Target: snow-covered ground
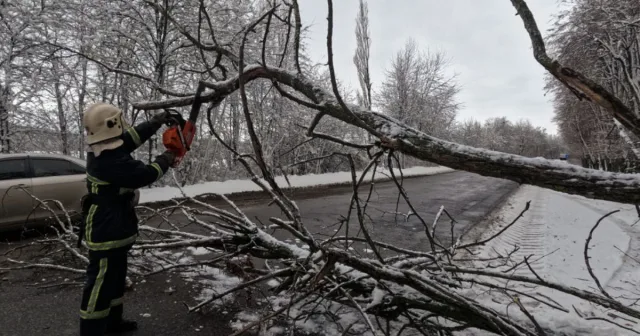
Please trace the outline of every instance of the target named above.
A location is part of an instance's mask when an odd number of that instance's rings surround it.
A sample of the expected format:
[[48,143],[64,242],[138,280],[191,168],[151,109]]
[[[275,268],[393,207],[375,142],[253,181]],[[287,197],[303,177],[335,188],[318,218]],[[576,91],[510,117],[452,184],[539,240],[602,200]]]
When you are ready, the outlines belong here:
[[[247,178],[246,180],[231,180],[219,182],[209,182],[201,184],[186,186],[183,189],[184,193],[189,197],[213,193],[226,195],[236,193],[256,191],[261,191],[260,187]],[[323,185],[327,185],[347,183],[351,181],[351,172],[339,172],[337,173],[316,174],[302,175],[292,175],[288,176],[290,186],[284,176],[277,176],[276,181],[281,187],[302,188]],[[157,188],[141,189],[140,203],[146,203],[171,200],[170,199],[183,197],[181,191],[175,187],[161,187]],[[414,167],[401,170],[404,177],[433,175],[453,171],[452,169],[445,167]],[[391,173],[386,169],[378,169],[376,173],[376,180],[389,178]],[[394,172],[396,176],[400,176],[400,171],[396,169]],[[369,181],[372,173],[369,172],[366,177]],[[361,176],[362,172],[357,172],[357,177]]]
[[[590,231],[602,216],[614,210],[619,212],[603,220],[594,232],[589,247],[590,264],[597,278],[610,295],[627,305],[633,304],[640,296],[639,282],[640,276],[640,228],[637,211],[634,206],[610,202],[593,200],[582,197],[569,195],[531,186],[522,186],[498,213],[499,220],[483,235],[489,237],[511,222],[524,208],[527,201],[531,201],[531,208],[514,226],[480,250],[482,257],[495,256],[499,253],[506,256],[516,245],[520,248],[512,257],[519,261],[532,254],[531,260],[536,260],[532,267],[541,278],[567,286],[600,293],[586,266],[584,255],[584,247]],[[585,320],[579,316],[576,310],[583,316],[605,318],[640,332],[640,325],[633,321],[620,318],[601,307],[589,304],[580,299],[550,290],[521,285],[521,291],[531,293],[542,293],[568,310],[567,314],[523,297],[520,299],[541,324],[556,332],[568,335],[626,335],[637,334],[600,320]],[[506,307],[510,299],[506,298],[499,303],[495,296],[489,298],[478,295],[477,299],[494,301],[496,309],[509,309],[509,314],[521,314],[517,306]],[[524,264],[511,272],[517,275],[533,276]]]

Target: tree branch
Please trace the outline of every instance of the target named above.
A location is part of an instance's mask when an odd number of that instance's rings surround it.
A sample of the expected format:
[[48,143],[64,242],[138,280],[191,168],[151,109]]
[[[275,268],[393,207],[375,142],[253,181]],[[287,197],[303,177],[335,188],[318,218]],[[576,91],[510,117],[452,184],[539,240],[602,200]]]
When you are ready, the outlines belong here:
[[618,98],[609,91],[603,87],[576,70],[562,66],[557,60],[553,60],[548,56],[544,42],[533,15],[527,5],[525,0],[511,0],[512,4],[521,18],[532,42],[535,59],[550,73],[568,88],[578,95],[579,98],[585,98],[601,106],[612,114],[612,116],[634,134],[640,138],[640,120],[633,111]]
[[594,273],[589,260],[591,258],[588,256],[589,244],[592,239],[594,232],[603,220],[612,215],[620,211],[621,210],[615,210],[606,214],[600,218],[592,228],[589,233],[588,237],[585,242],[584,251],[584,257],[586,266],[589,273],[592,278],[595,282],[600,291],[607,297],[611,299],[613,298],[605,291],[605,289],[601,286],[600,282]]
[[[633,204],[640,203],[640,176],[636,174],[627,174],[607,172],[584,168],[564,162],[539,158],[531,158],[461,145],[436,138],[408,126],[386,115],[368,110],[358,105],[350,108],[358,118],[388,139],[380,144],[422,160],[431,162],[455,169],[463,170],[486,176],[508,179],[519,183],[533,185],[566,193],[580,195],[590,198]],[[348,111],[344,111],[332,95],[303,77],[283,69],[252,65],[245,68],[242,77],[247,82],[257,79],[272,79],[289,86],[320,106],[325,114],[355,126],[360,125]],[[220,102],[237,89],[240,78],[236,77],[222,82],[207,84],[215,91],[201,96],[204,101]],[[135,103],[134,107],[143,110],[187,106],[193,102],[193,96],[162,101],[144,102]]]

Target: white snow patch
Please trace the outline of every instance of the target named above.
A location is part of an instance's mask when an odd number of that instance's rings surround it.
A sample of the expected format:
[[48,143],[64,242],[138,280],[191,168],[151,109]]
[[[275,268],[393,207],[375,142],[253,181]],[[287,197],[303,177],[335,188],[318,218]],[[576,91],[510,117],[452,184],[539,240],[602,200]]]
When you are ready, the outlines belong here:
[[[250,180],[230,180],[219,182],[208,182],[201,184],[186,186],[182,189],[187,196],[190,197],[212,193],[221,194],[228,194],[255,191],[261,191],[260,187]],[[351,172],[339,172],[337,173],[316,174],[302,175],[292,175],[288,176],[292,188],[300,188],[324,185],[346,183],[351,181]],[[140,203],[145,203],[171,200],[169,199],[184,197],[177,187],[159,187],[159,188],[140,189]],[[413,176],[433,175],[453,171],[452,169],[445,167],[413,167],[402,170],[402,175],[406,177]],[[376,173],[376,180],[384,179],[390,177],[390,172],[385,169],[379,169]],[[276,182],[282,186],[288,186],[287,182],[284,176],[276,176]],[[367,172],[366,179],[370,180],[371,176],[371,172]],[[401,172],[397,169],[393,172],[399,177]],[[357,173],[358,178],[362,175],[362,171]]]
[[286,329],[282,327],[276,326],[271,326],[264,335],[265,336],[273,336],[282,335],[285,333]]
[[[243,281],[239,278],[234,276],[230,276],[220,269],[205,265],[200,265],[183,268],[177,268],[171,271],[183,279],[184,282],[192,283],[199,292],[195,298],[198,302],[207,300],[212,297],[222,293],[239,285]],[[161,270],[173,264],[189,264],[195,262],[193,255],[200,255],[210,253],[204,248],[194,248],[190,247],[187,251],[178,252],[166,251],[154,251],[145,255],[138,253],[134,253],[138,258],[133,258],[132,263],[142,263],[153,265],[154,270]],[[230,294],[212,303],[209,307],[215,307],[233,302],[234,298],[234,294]],[[171,286],[166,292],[174,291]],[[171,282],[170,278],[167,282]]]
[[188,247],[187,249],[195,256],[197,256],[206,255],[212,253],[207,248],[201,247]]
[[372,297],[371,301],[367,307],[365,309],[367,310],[376,306],[382,303],[384,298],[387,292],[383,290],[378,287],[377,287],[373,290],[372,295]]
[[[194,298],[199,302],[205,301],[217,295],[227,291],[237,286],[242,283],[242,279],[237,277],[228,275],[220,269],[208,266],[200,266],[196,267],[193,267],[179,274],[186,282],[194,282],[200,290],[200,293]],[[212,308],[222,306],[226,304],[232,303],[235,298],[233,294],[229,294],[220,299],[213,302],[210,306]]]
[[181,258],[178,261],[179,264],[187,264],[195,262],[195,259],[193,257],[189,256],[185,256]]
[[260,315],[256,313],[251,313],[243,311],[244,312],[241,312],[236,315],[236,319],[234,320],[230,323],[230,327],[236,331],[242,330],[244,328],[250,324],[259,320],[260,319]]

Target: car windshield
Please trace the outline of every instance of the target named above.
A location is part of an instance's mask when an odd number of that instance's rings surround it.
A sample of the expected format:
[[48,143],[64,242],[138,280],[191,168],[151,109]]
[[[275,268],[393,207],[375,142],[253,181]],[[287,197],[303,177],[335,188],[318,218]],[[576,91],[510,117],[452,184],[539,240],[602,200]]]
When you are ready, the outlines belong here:
[[86,160],[73,157],[69,157],[69,160],[75,163],[76,163],[81,166],[86,168],[86,164],[87,164]]

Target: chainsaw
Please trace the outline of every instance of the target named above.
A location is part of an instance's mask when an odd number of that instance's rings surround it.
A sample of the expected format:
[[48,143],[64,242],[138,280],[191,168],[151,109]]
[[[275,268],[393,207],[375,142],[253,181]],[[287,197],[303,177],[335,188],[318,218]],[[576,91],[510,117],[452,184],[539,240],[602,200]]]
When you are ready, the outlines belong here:
[[190,148],[196,133],[196,128],[195,124],[197,120],[202,102],[200,98],[205,87],[201,84],[200,84],[197,89],[193,104],[190,113],[188,120],[184,119],[181,113],[172,109],[165,109],[165,111],[169,113],[169,117],[165,123],[169,127],[163,134],[163,144],[167,150],[175,154],[176,158],[172,167],[176,167],[182,160]]

